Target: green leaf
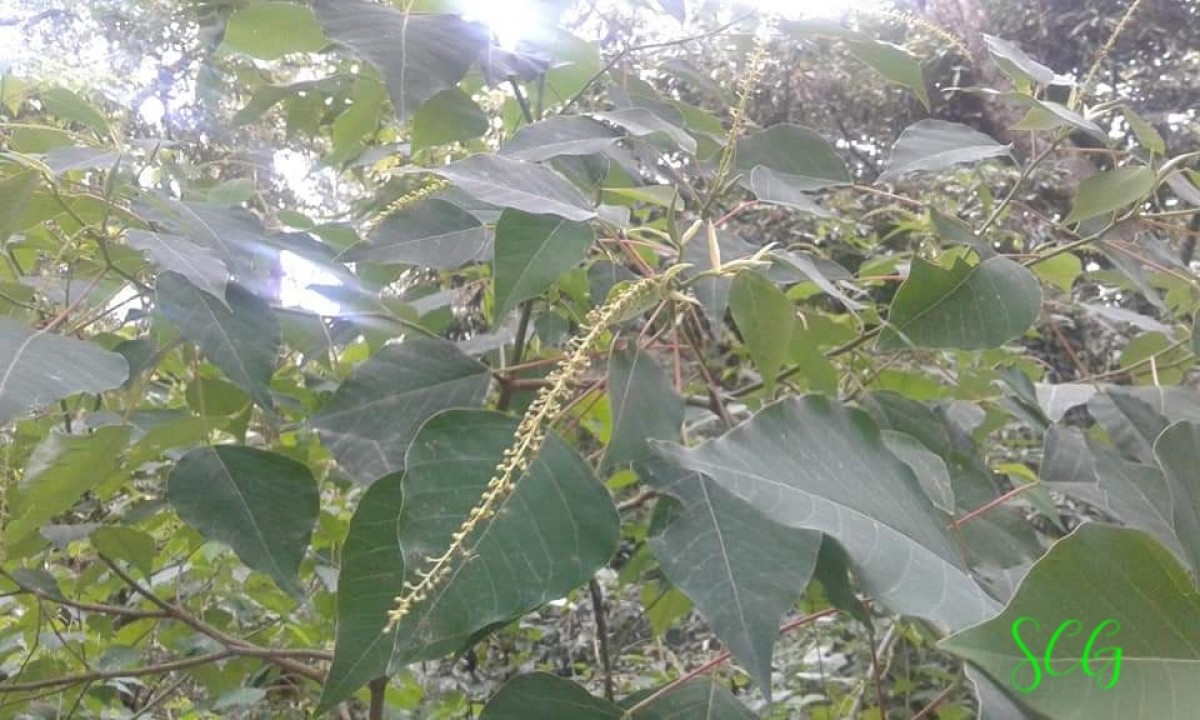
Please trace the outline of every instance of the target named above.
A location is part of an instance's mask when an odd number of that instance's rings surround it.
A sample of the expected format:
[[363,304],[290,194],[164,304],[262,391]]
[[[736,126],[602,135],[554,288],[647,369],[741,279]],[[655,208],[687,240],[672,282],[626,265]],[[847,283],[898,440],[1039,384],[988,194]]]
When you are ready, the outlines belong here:
[[[999,616],[943,640],[939,646],[974,663],[1031,708],[1051,718],[1100,717],[1185,717],[1200,701],[1200,650],[1194,641],[1200,622],[1200,596],[1181,566],[1158,543],[1142,532],[1088,522],[1054,545],[1031,569],[1012,600]],[[1052,649],[1053,676],[1044,661]]]
[[246,446],[221,445],[193,450],[183,456],[172,470],[167,480],[167,498],[183,520],[207,539],[228,545],[246,566],[269,575],[280,587],[293,594],[302,592],[297,575],[318,517],[320,501],[316,482],[307,466],[285,456]]
[[1063,253],[1040,263],[1034,266],[1034,271],[1041,279],[1058,288],[1069,295],[1076,279],[1082,274],[1083,268],[1079,257],[1071,253]]
[[464,192],[480,201],[503,208],[512,208],[532,214],[549,214],[576,221],[585,221],[597,216],[591,205],[575,187],[561,175],[548,168],[499,155],[477,154],[466,159],[442,166],[425,168],[419,167],[408,168],[405,172],[426,172],[438,175],[454,183]]
[[750,504],[770,520],[789,527],[819,530],[829,534],[845,548],[865,591],[895,612],[925,618],[945,628],[959,628],[985,619],[996,607],[962,564],[960,550],[909,467],[894,456],[884,444],[879,429],[863,411],[837,404],[820,395],[802,397],[791,397],[771,405],[721,437],[691,449],[654,442],[661,455],[681,466],[707,475],[730,494]]
[[876,182],[893,182],[904,175],[918,171],[936,172],[964,163],[973,163],[989,158],[1009,155],[1009,148],[990,137],[965,125],[938,120],[927,119],[919,121],[904,130],[894,145],[887,166]]
[[487,46],[488,36],[484,27],[452,14],[406,13],[398,9],[362,0],[316,0],[313,5],[317,18],[327,37],[373,65],[385,78],[398,122],[405,123],[421,105],[439,92],[457,84]]
[[498,149],[498,153],[514,159],[530,162],[537,162],[560,156],[578,156],[595,154],[613,147],[620,138],[621,134],[588,117],[571,115],[567,116],[559,115],[523,127],[507,142]]
[[658,135],[668,138],[672,144],[672,149],[681,149],[690,154],[695,153],[697,145],[696,140],[678,125],[667,121],[647,108],[631,107],[611,111],[594,113],[595,117],[623,128],[632,136],[639,137]]
[[21,229],[22,217],[27,209],[35,191],[38,186],[40,177],[38,173],[28,169],[0,179],[0,243],[6,242],[13,233]]
[[806,192],[851,183],[851,177],[845,163],[825,138],[811,129],[794,124],[780,123],[738,141],[735,158],[736,169],[747,174],[756,168],[765,167],[772,171],[771,178],[793,192]]
[[25,465],[21,479],[9,495],[7,521],[4,530],[4,547],[12,546],[33,535],[54,517],[72,508],[83,495],[104,481],[118,469],[119,456],[129,440],[131,428],[127,425],[112,425],[99,428],[89,435],[68,435],[54,431],[36,447]]
[[1155,128],[1127,106],[1122,106],[1121,110],[1125,118],[1138,141],[1144,148],[1157,155],[1164,155],[1166,151],[1165,141]]
[[780,173],[765,166],[757,166],[750,173],[750,189],[759,201],[776,204],[802,211],[820,217],[833,217],[833,215],[818,205],[812,198],[805,194],[804,188],[811,185],[811,181],[806,178]]
[[615,468],[624,467],[654,455],[646,442],[650,439],[680,441],[684,417],[684,401],[674,390],[669,379],[651,356],[635,346],[630,349],[613,348],[608,363],[608,379],[606,386],[612,417],[612,433],[600,464],[601,471],[611,473]]
[[111,134],[108,123],[104,116],[89,102],[75,93],[65,88],[55,87],[41,93],[40,98],[49,113],[59,118],[83,124],[96,133],[99,137],[107,139]]
[[790,349],[792,329],[795,323],[795,310],[790,300],[770,281],[754,271],[740,272],[733,281],[729,295],[729,307],[739,332],[762,378],[768,395],[773,391],[776,378],[786,359]]
[[171,272],[159,274],[156,285],[156,311],[178,328],[184,337],[197,345],[209,360],[223,371],[230,380],[250,394],[261,407],[271,409],[274,405],[269,388],[281,342],[281,333],[277,319],[263,300],[236,284],[226,285],[225,303],[200,290],[181,275]]
[[125,560],[139,571],[147,579],[152,575],[156,544],[154,538],[146,533],[129,527],[107,526],[96,529],[90,536],[93,547],[100,553],[111,559]]
[[672,506],[666,526],[648,540],[665,576],[692,600],[701,617],[759,686],[769,703],[771,696],[772,653],[783,616],[792,607],[811,578],[822,543],[823,533],[785,526],[772,521],[708,477],[694,472],[681,471],[660,460],[648,466],[645,478],[658,492],[674,497],[680,504]]
[[338,388],[332,399],[309,423],[345,471],[361,483],[368,483],[404,467],[404,452],[421,425],[438,412],[451,407],[476,407],[482,403],[490,381],[490,373],[486,366],[465,355],[447,341],[413,333],[401,343],[386,346],[355,370]]
[[1011,127],[1015,130],[1038,131],[1047,131],[1066,126],[1073,127],[1090,135],[1105,144],[1110,142],[1106,132],[1097,124],[1063,105],[1052,101],[1036,99],[1020,93],[998,93],[998,97],[1028,108],[1027,114]]
[[621,708],[600,698],[593,696],[583,687],[569,679],[543,672],[533,672],[518,675],[504,684],[490,700],[480,716],[480,720],[527,720],[531,718],[569,718],[573,720],[621,720],[623,716]]
[[1168,426],[1154,442],[1154,454],[1166,480],[1168,495],[1173,513],[1171,519],[1175,532],[1191,566],[1194,575],[1200,578],[1200,484],[1196,470],[1200,465],[1200,424],[1192,422],[1178,422]]
[[411,140],[414,151],[451,143],[464,141],[484,135],[487,131],[489,123],[487,115],[467,94],[457,87],[452,87],[438,93],[422,105],[413,115],[411,125]]
[[215,250],[197,245],[179,236],[131,229],[126,232],[126,241],[130,246],[145,252],[161,269],[177,273],[185,277],[198,289],[204,291],[228,308],[225,299],[226,286],[230,272],[221,257]]
[[984,33],[983,37],[989,53],[999,69],[1012,80],[1024,92],[1031,92],[1034,85],[1046,86],[1052,84],[1056,77],[1054,71],[1033,59],[1013,43]]
[[740,703],[726,687],[706,677],[692,680],[676,687],[657,688],[640,692],[627,698],[617,705],[591,695],[582,687],[569,679],[542,672],[518,675],[504,684],[483,710],[479,720],[525,720],[532,718],[583,720],[680,720],[684,718],[703,718],[707,720],[753,720],[756,716]]
[[1127,206],[1147,195],[1155,186],[1155,173],[1152,168],[1145,166],[1119,168],[1093,175],[1083,180],[1080,184],[1070,212],[1063,222],[1072,223],[1110,213]]
[[97,394],[120,386],[129,378],[129,368],[124,356],[107,351],[92,343],[32,329],[11,319],[0,317],[0,426],[28,411],[78,393]]
[[891,82],[913,90],[927,110],[931,110],[931,102],[919,60],[904,48],[882,41],[866,39],[846,41],[851,53],[860,60],[873,68]]
[[978,236],[968,224],[951,215],[946,214],[936,208],[932,207],[929,209],[931,222],[938,236],[952,243],[972,248],[985,260],[996,255],[995,251],[987,240]]
[[455,269],[469,263],[478,262],[488,257],[492,244],[491,232],[474,216],[452,203],[436,198],[428,198],[385,219],[373,235],[370,244],[360,244],[347,251],[339,258],[347,262],[375,262],[387,264],[404,264],[439,269]]
[[[339,624],[351,623],[345,643],[339,639],[321,707],[330,707],[367,682],[394,667],[460,650],[486,632],[576,588],[614,554],[619,536],[619,519],[608,492],[577,453],[551,434],[537,459],[493,517],[468,538],[469,553],[432,598],[418,605],[388,636],[381,633],[387,622],[388,598],[401,593],[400,579],[391,570],[380,574],[376,560],[355,565],[363,575],[344,573],[340,582],[359,589],[373,581],[370,604],[355,602],[353,617],[339,612]],[[463,520],[478,503],[506,449],[511,445],[519,421],[493,412],[449,409],[429,420],[414,437],[407,453],[400,515],[361,510],[372,514],[358,526],[371,534],[354,546],[393,562],[397,541],[403,554],[405,578],[414,582],[429,556],[442,553]]]
[[237,9],[228,20],[223,38],[224,47],[261,59],[273,60],[290,53],[322,51],[326,44],[325,37],[311,10],[305,6],[288,2],[255,2]]
[[936,507],[952,515],[956,506],[952,481],[946,464],[941,457],[932,452],[922,443],[912,436],[892,430],[882,430],[883,438],[885,444],[892,453],[910,467],[925,493]]
[[907,347],[910,341],[914,347],[976,349],[997,347],[1020,335],[1032,325],[1040,309],[1041,290],[1036,278],[1029,270],[1006,258],[996,256],[973,266],[958,257],[952,269],[945,269],[915,257],[910,272],[892,302],[887,325],[881,334],[878,344],[879,350],[894,350]]
[[552,215],[534,215],[508,208],[501,216],[495,230],[495,307],[494,318],[499,321],[506,317],[521,301],[536,297],[551,287],[565,273],[582,263],[594,238],[594,234],[589,224],[569,221]]
[[1043,460],[1040,467],[1039,478],[1047,488],[1088,503],[1128,526],[1149,533],[1183,562],[1189,561],[1177,534],[1172,511],[1171,489],[1161,469],[1153,464],[1130,462],[1108,447],[1086,437],[1079,429],[1056,425],[1048,430],[1044,443]]

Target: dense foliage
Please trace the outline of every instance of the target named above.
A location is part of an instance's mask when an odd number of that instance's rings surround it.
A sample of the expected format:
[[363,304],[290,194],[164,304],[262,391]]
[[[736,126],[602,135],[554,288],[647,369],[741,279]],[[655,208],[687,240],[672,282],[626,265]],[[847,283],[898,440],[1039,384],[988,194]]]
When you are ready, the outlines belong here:
[[[1018,3],[936,2],[827,20],[784,19],[716,2],[542,3],[521,45],[505,46],[451,1],[101,0],[79,7],[29,0],[15,19],[33,53],[0,76],[0,480],[0,717],[250,717],[711,718],[794,717],[1185,718],[1200,702],[1200,408],[1193,370],[1200,347],[1200,285],[1191,260],[1200,225],[1197,10],[1191,3],[1051,3],[1035,23]],[[52,58],[124,49],[108,75]],[[781,648],[800,635],[814,643],[816,660],[784,658]],[[682,662],[671,651],[697,632],[717,640]]]

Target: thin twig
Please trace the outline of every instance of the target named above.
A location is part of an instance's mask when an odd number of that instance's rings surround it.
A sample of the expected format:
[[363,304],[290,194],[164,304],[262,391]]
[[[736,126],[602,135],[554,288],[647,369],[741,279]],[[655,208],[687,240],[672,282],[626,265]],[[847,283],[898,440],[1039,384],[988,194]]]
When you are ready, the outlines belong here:
[[597,649],[604,676],[604,684],[605,698],[610,702],[614,702],[615,694],[608,635],[607,620],[603,603],[603,594],[598,582],[594,577],[589,580],[589,586],[596,626],[598,645]]
[[67,686],[103,680],[161,674],[194,667],[235,657],[240,653],[230,649],[189,658],[135,668],[109,671],[99,671],[59,677],[26,683],[0,684],[0,692],[21,692],[32,691],[46,688]]

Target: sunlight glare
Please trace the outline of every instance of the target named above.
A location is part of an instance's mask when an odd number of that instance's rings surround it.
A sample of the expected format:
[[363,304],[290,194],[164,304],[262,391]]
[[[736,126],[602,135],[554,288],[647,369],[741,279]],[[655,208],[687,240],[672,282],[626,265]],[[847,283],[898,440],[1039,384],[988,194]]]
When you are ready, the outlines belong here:
[[286,308],[300,308],[321,315],[336,315],[340,309],[339,305],[309,288],[312,285],[323,285],[336,286],[342,284],[339,279],[308,260],[285,249],[280,256],[282,279],[280,290],[280,304]]

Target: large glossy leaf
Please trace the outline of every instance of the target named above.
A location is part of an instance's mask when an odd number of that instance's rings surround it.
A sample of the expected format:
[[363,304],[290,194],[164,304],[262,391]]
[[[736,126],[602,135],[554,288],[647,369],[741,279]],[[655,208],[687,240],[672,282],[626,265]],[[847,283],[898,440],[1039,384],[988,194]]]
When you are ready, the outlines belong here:
[[254,2],[239,8],[231,15],[226,25],[223,42],[226,47],[262,59],[271,60],[293,52],[318,52],[327,44],[322,31],[310,9],[300,4],[270,1],[266,2]]
[[210,361],[221,369],[229,379],[251,395],[258,404],[266,409],[274,407],[269,388],[281,342],[281,333],[277,319],[264,301],[236,284],[227,285],[224,303],[194,286],[184,276],[171,272],[159,274],[156,285],[157,312],[177,327],[186,339],[196,344]]
[[834,537],[846,549],[866,592],[896,612],[922,617],[946,628],[959,628],[986,618],[996,607],[963,567],[959,549],[910,469],[886,448],[878,428],[863,411],[843,406],[821,396],[791,397],[767,407],[747,422],[716,439],[693,449],[654,442],[664,457],[686,468],[705,474],[775,522],[794,528],[821,530]]
[[748,175],[754,168],[762,166],[774,172],[770,176],[793,192],[806,192],[850,183],[851,179],[845,163],[825,138],[811,129],[793,124],[781,123],[739,140],[735,157],[736,167]]
[[1155,173],[1152,168],[1145,166],[1119,168],[1090,176],[1080,183],[1072,208],[1064,222],[1071,223],[1110,213],[1126,206],[1143,197],[1153,189],[1155,182]]
[[388,217],[375,232],[369,245],[358,245],[346,252],[340,259],[350,262],[376,262],[388,264],[403,264],[440,269],[454,269],[468,263],[480,261],[486,258],[491,245],[491,233],[476,217],[454,204],[438,198],[429,198]]
[[877,345],[882,350],[895,350],[912,345],[918,347],[974,349],[996,347],[1018,336],[1030,327],[1036,318],[1041,305],[1041,289],[1036,277],[1021,265],[998,255],[973,266],[959,257],[951,270],[915,258],[910,273],[893,300],[886,326]]
[[572,680],[543,672],[521,674],[507,682],[492,698],[481,714],[480,720],[526,720],[530,718],[544,718],[548,720],[679,720],[702,717],[706,720],[753,720],[756,716],[738,701],[727,688],[707,677],[698,678],[672,688],[643,691],[625,699],[618,705],[593,696]]
[[1187,421],[1171,424],[1155,441],[1154,452],[1165,477],[1175,533],[1196,577],[1200,578],[1200,471],[1200,425]]
[[230,272],[217,251],[196,244],[179,236],[131,229],[126,232],[126,240],[129,245],[145,252],[161,269],[174,272],[184,276],[197,288],[207,293],[225,305],[225,291]]
[[921,171],[936,172],[964,163],[972,163],[989,158],[1009,155],[1009,149],[992,138],[965,125],[939,120],[928,119],[919,121],[904,130],[893,147],[890,160],[877,182],[892,182],[909,173]]
[[107,351],[92,343],[32,329],[11,319],[0,317],[0,426],[30,410],[81,392],[98,393],[118,387],[128,379],[129,368],[124,356]]
[[561,175],[546,167],[499,155],[478,154],[448,165],[426,168],[412,168],[410,172],[427,172],[436,174],[454,183],[463,191],[481,201],[500,207],[517,209],[532,214],[549,214],[576,221],[592,219],[596,214],[591,205],[575,187]]
[[318,516],[319,500],[317,484],[307,466],[288,457],[251,447],[224,445],[196,449],[183,456],[170,473],[167,484],[167,498],[183,520],[206,538],[229,546],[247,566],[271,576],[282,588],[294,593],[300,592],[297,574]]
[[[1129,527],[1142,530],[1153,536],[1183,562],[1189,562],[1178,535],[1173,516],[1171,490],[1162,470],[1155,465],[1132,462],[1121,458],[1113,449],[1087,438],[1079,429],[1056,425],[1051,427],[1046,434],[1039,476],[1047,488],[1089,503]],[[1174,445],[1169,442],[1163,450]]]
[[311,419],[311,425],[344,470],[361,483],[368,483],[403,468],[404,452],[421,424],[440,411],[454,407],[476,407],[483,401],[490,379],[487,367],[463,354],[447,341],[414,333],[401,343],[386,346],[355,370],[340,386],[328,405]]
[[68,510],[87,492],[105,480],[117,470],[119,458],[129,439],[131,427],[127,425],[111,425],[99,428],[89,435],[69,435],[53,432],[35,448],[25,465],[23,474],[10,495],[4,532],[4,547],[17,544],[35,533],[55,516]]
[[537,296],[550,288],[563,274],[582,263],[595,235],[588,224],[570,221],[553,215],[535,215],[508,208],[501,216],[496,226],[495,253],[495,317],[498,322],[506,317],[520,302]]
[[729,296],[730,311],[755,365],[763,379],[766,392],[770,395],[775,385],[775,379],[789,352],[796,315],[791,301],[770,281],[756,272],[741,272],[733,281]]
[[613,349],[608,364],[608,379],[606,386],[612,418],[612,432],[599,467],[605,471],[627,466],[652,456],[648,439],[679,441],[684,418],[684,401],[674,390],[668,377],[659,367],[651,354],[642,351],[636,346],[630,349]]
[[771,694],[772,653],[781,620],[811,579],[822,544],[822,532],[785,526],[769,520],[762,513],[701,473],[684,471],[660,460],[648,464],[644,476],[658,492],[674,497],[679,503],[671,507],[665,526],[648,540],[663,572],[673,585],[687,594],[706,623],[753,678],[769,701]]
[[363,0],[316,0],[313,7],[327,37],[374,65],[386,80],[397,119],[402,124],[425,102],[437,93],[458,83],[487,45],[487,32],[481,25],[464,20],[460,15],[405,13],[399,9]]
[[[1200,618],[1200,596],[1184,570],[1164,548],[1141,531],[1088,523],[1060,541],[1031,569],[1011,602],[999,616],[947,638],[939,646],[973,662],[1025,704],[1050,718],[1104,717],[1111,718],[1188,717],[1200,701],[1200,646],[1196,641]],[[1053,674],[1045,662],[1047,654],[1053,659]],[[1052,648],[1048,648],[1052,637],[1058,638]]]
[[571,115],[553,117],[521,128],[511,139],[499,148],[498,153],[519,160],[534,162],[550,159],[554,157],[588,155],[601,152],[613,146],[621,137],[620,133],[591,118]]
[[[376,583],[370,604],[356,602],[357,615],[338,619],[353,624],[345,643],[339,642],[322,706],[328,707],[368,681],[393,667],[459,650],[485,630],[511,620],[581,584],[616,551],[620,521],[608,493],[577,453],[552,434],[529,470],[491,520],[482,522],[468,540],[468,553],[437,592],[418,606],[387,636],[380,634],[388,619],[383,594],[397,595],[401,589],[393,572],[380,573],[376,560],[354,565],[366,574],[342,578],[356,588],[371,580]],[[463,519],[478,502],[516,431],[517,419],[485,411],[451,410],[431,418],[416,435],[406,455],[401,514],[388,527],[374,511],[358,526],[371,534],[354,546],[392,560],[398,542],[407,579],[414,580],[428,557],[444,552]],[[384,641],[389,653],[376,647]]]

